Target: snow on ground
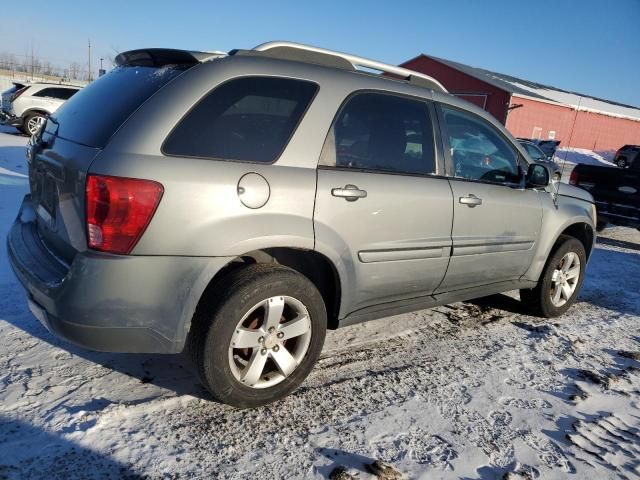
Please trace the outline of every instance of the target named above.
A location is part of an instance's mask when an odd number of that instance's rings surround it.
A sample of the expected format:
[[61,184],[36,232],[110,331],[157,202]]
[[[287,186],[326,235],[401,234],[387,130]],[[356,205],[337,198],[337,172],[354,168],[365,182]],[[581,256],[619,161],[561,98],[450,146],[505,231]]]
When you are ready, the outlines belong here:
[[572,171],[576,164],[580,163],[597,166],[616,166],[610,159],[613,159],[613,152],[596,152],[587,149],[571,148],[565,147],[563,148],[558,148],[553,159],[561,168],[562,176],[562,181],[568,183]]
[[[549,322],[522,314],[514,293],[370,322],[329,333],[321,362],[301,388],[285,400],[263,408],[241,411],[213,402],[199,384],[185,356],[96,354],[55,339],[28,313],[23,292],[10,271],[3,247],[0,251],[0,478],[282,478],[326,478],[340,466],[346,473],[342,478],[374,478],[365,467],[377,458],[391,464],[407,478],[577,478],[640,478],[640,293],[637,282],[640,275],[640,232],[612,227],[600,239],[590,263],[580,301],[562,318]],[[23,153],[24,137],[0,132],[0,238],[4,238],[27,186]]]
[[561,165],[564,161],[568,165],[573,165],[581,163],[598,166],[616,166],[612,161],[612,152],[596,152],[587,149],[568,147],[562,147],[558,148],[554,156],[554,160]]

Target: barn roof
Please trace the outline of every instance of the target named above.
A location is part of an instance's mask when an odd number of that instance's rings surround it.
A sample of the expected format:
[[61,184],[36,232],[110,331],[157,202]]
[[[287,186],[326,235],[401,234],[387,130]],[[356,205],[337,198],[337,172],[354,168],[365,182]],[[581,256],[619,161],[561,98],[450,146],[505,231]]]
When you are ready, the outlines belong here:
[[622,103],[604,99],[559,88],[480,68],[425,54],[424,56],[441,63],[517,96],[554,103],[596,113],[640,121],[640,108]]

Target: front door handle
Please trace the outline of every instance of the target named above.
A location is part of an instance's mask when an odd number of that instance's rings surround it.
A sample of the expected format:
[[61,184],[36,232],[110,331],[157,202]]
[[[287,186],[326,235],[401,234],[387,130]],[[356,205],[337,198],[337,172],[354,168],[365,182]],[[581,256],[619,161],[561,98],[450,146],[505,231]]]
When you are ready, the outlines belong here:
[[472,194],[468,194],[468,195],[460,197],[459,198],[459,202],[462,204],[466,205],[471,208],[475,208],[474,207],[482,204],[482,199]]
[[360,190],[356,185],[348,184],[343,187],[338,188],[334,188],[331,190],[331,194],[336,197],[340,197],[344,198],[348,201],[352,202],[358,200],[359,198],[363,198],[367,197],[367,192],[364,190]]

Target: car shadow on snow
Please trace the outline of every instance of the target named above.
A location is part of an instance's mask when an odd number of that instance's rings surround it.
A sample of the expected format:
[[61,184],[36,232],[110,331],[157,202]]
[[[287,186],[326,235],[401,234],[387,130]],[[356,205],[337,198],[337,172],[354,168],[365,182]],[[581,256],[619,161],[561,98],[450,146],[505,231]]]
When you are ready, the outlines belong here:
[[477,298],[463,303],[471,303],[484,309],[493,308],[498,309],[517,314],[526,314],[526,312],[519,300],[513,298],[504,294],[496,294],[488,296]]
[[25,136],[25,135],[14,127],[9,126],[5,125],[0,125],[0,133],[3,133],[18,136]]
[[[576,304],[570,308],[567,315],[580,310],[584,303],[614,311],[621,315],[625,314],[640,315],[640,296],[636,279],[640,277],[640,255],[633,253],[610,250],[596,247],[592,255],[586,274],[584,283]],[[497,294],[472,300],[465,303],[471,303],[484,308],[494,308],[520,315],[528,315],[519,300],[504,294]],[[603,244],[640,251],[640,245],[631,242],[602,238],[597,241]],[[560,317],[557,321],[562,322],[564,318]]]
[[[187,354],[134,354],[99,352],[88,350],[61,339],[48,331],[29,311],[27,307],[26,296],[18,283],[14,281],[9,284],[0,285],[0,317],[32,336],[55,347],[59,348],[73,355],[123,374],[135,380],[141,384],[150,384],[175,393],[179,395],[186,395],[213,401],[212,397],[200,382]],[[104,396],[108,396],[108,392],[104,392]]]
[[[22,421],[0,415],[0,479],[44,478],[72,478],[101,479],[134,479],[143,478],[128,467],[103,454],[74,443],[64,438],[57,432],[48,432]],[[39,450],[38,455],[33,455],[34,448]]]
[[0,187],[12,186],[18,186],[24,188],[28,186],[28,169],[25,160],[23,160],[25,148],[24,146],[4,146],[0,148]]

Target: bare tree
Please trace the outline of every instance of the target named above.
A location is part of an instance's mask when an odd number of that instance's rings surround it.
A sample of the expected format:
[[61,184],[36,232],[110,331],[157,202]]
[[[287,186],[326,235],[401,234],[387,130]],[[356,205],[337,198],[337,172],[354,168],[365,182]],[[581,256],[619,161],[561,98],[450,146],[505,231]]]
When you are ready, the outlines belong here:
[[76,62],[72,62],[69,67],[69,78],[75,80],[79,79],[80,73],[80,67],[78,63]]

